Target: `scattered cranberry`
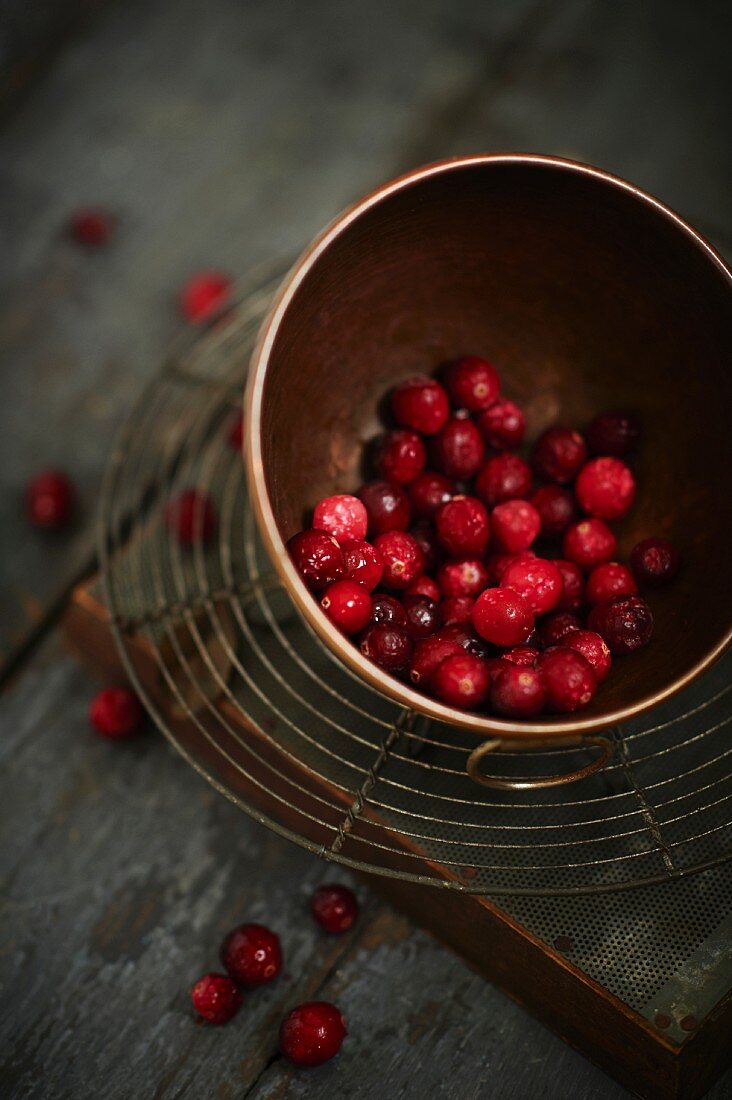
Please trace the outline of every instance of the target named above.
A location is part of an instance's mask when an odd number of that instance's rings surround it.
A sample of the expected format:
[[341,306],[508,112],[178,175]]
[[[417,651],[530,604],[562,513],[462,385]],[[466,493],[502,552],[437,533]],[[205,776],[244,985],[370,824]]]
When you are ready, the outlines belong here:
[[464,646],[453,636],[447,635],[443,630],[436,634],[419,641],[414,648],[410,664],[410,678],[414,684],[418,684],[423,688],[428,685],[437,667],[449,657],[459,655],[465,652]]
[[231,422],[227,434],[227,441],[232,450],[238,453],[242,450],[243,442],[243,432],[244,422],[242,414],[238,414]]
[[365,587],[370,593],[380,581],[383,573],[383,562],[377,549],[370,543],[362,539],[346,540],[341,547],[345,568],[346,577],[350,580],[357,582]]
[[419,577],[409,585],[405,591],[405,596],[423,596],[435,602],[439,602],[441,598],[441,591],[436,581],[431,577],[425,574]]
[[353,580],[343,579],[335,581],[326,588],[321,598],[320,603],[330,621],[346,634],[360,633],[372,619],[372,600],[365,587]]
[[340,543],[352,539],[364,539],[367,533],[368,523],[368,515],[364,503],[353,495],[347,494],[338,494],[320,500],[314,509],[312,527],[326,532],[331,535]]
[[207,321],[220,311],[230,301],[232,283],[228,276],[220,272],[210,270],[201,272],[191,277],[181,288],[179,299],[181,309],[188,322],[201,323]]
[[98,247],[106,245],[111,238],[114,230],[114,219],[110,212],[100,207],[85,207],[79,209],[72,214],[69,225],[69,230],[72,237],[77,243],[87,246]]
[[455,623],[464,624],[472,622],[472,609],[475,601],[471,597],[465,596],[460,596],[456,597],[449,597],[441,601],[439,605],[439,611],[442,622],[446,627]]
[[472,421],[468,419],[452,418],[443,427],[430,441],[430,456],[437,470],[447,477],[458,480],[467,480],[476,474],[484,459],[485,447],[480,433]]
[[366,509],[368,522],[368,532],[372,537],[393,530],[406,530],[410,521],[410,504],[406,493],[402,487],[383,480],[373,480],[362,486],[358,494]]
[[254,923],[248,923],[234,928],[225,938],[220,949],[220,958],[223,966],[234,981],[246,987],[257,987],[272,981],[279,974],[282,964],[282,955],[279,937],[267,927]]
[[539,513],[541,520],[541,526],[540,533],[543,538],[552,539],[562,535],[570,523],[576,519],[577,512],[573,495],[570,491],[555,484],[549,484],[539,487],[529,500]]
[[619,459],[612,457],[600,457],[591,460],[584,466],[577,479],[575,490],[578,502],[583,510],[590,515],[603,520],[615,520],[626,514],[634,502],[636,488],[634,478],[629,468]]
[[342,550],[337,541],[330,535],[318,530],[307,530],[297,533],[288,540],[286,547],[296,569],[307,586],[313,591],[318,591],[342,576],[345,571],[345,563]]
[[638,596],[618,596],[593,608],[588,619],[588,627],[602,636],[613,655],[620,655],[632,652],[646,645],[650,639],[653,629],[653,617],[647,602]]
[[520,446],[525,434],[526,427],[524,415],[518,406],[508,399],[500,399],[479,415],[477,425],[484,439],[489,446],[497,450],[509,450]]
[[434,634],[440,625],[440,616],[436,602],[423,596],[405,596],[403,603],[407,620],[406,628],[409,635],[415,641],[424,637]]
[[184,490],[167,504],[165,511],[165,520],[168,527],[183,545],[192,546],[199,541],[206,545],[215,534],[217,524],[214,506],[209,497],[193,488],[189,488]]
[[539,632],[542,643],[545,647],[556,646],[562,643],[569,633],[582,628],[581,620],[574,614],[570,612],[556,612],[547,616],[539,623]]
[[491,677],[490,699],[491,707],[497,714],[508,717],[523,718],[535,716],[543,709],[546,697],[542,674],[536,668],[509,664],[496,669]]
[[395,589],[406,589],[424,570],[424,555],[416,539],[410,533],[399,531],[391,531],[378,536],[374,543],[384,562],[382,581],[384,587]]
[[347,1033],[346,1021],[336,1006],[324,1001],[313,1001],[301,1004],[292,1010],[284,1019],[280,1028],[279,1044],[281,1054],[292,1063],[299,1066],[317,1066],[333,1058],[338,1052]]
[[475,494],[490,507],[511,499],[520,499],[528,496],[532,483],[532,475],[528,464],[520,457],[511,453],[505,453],[490,457],[478,474],[475,481]]
[[577,431],[560,427],[547,429],[539,438],[532,449],[532,465],[537,476],[544,480],[557,482],[561,484],[572,481],[586,460],[587,452],[585,441]]
[[449,402],[444,388],[434,379],[424,376],[417,376],[408,379],[398,385],[392,393],[391,402],[392,412],[398,424],[426,435],[432,435],[441,429],[449,417]]
[[532,645],[519,645],[507,650],[501,655],[503,659],[515,665],[522,667],[534,667],[541,651],[536,647]]
[[444,556],[442,548],[438,540],[436,531],[431,522],[426,520],[419,520],[410,527],[409,532],[417,542],[423,554],[425,572],[432,574],[437,568]]
[[485,590],[478,598],[473,609],[472,621],[476,631],[484,639],[498,646],[507,647],[525,643],[534,626],[534,616],[529,606],[520,594],[510,589],[497,588]]
[[583,574],[578,565],[573,562],[556,558],[555,563],[561,574],[563,585],[563,591],[557,606],[557,611],[577,612],[581,610],[584,600],[584,593],[585,583]]
[[378,477],[398,485],[407,485],[423,471],[426,461],[426,452],[421,437],[415,432],[404,429],[396,429],[385,433],[376,440],[373,458],[373,466]]
[[501,578],[501,587],[512,589],[522,595],[535,616],[543,615],[557,607],[563,592],[562,576],[555,562],[537,557],[526,560],[518,560],[508,565]]
[[426,471],[418,476],[409,486],[409,496],[414,516],[421,519],[432,519],[440,506],[450,500],[457,491],[455,483],[441,474],[430,471]]
[[541,522],[538,511],[528,502],[523,500],[509,500],[496,505],[491,514],[491,528],[495,545],[505,551],[517,553],[528,549],[539,533]]
[[601,519],[587,519],[571,525],[565,533],[562,550],[564,557],[586,571],[590,571],[598,565],[608,561],[614,557],[617,547],[615,535]]
[[438,698],[446,704],[467,709],[477,709],[487,698],[491,682],[485,660],[467,653],[446,658],[437,668],[431,678],[431,686]]
[[358,915],[359,908],[357,899],[353,891],[346,886],[339,884],[325,884],[318,887],[314,892],[311,898],[310,904],[312,915],[325,931],[333,933],[342,933],[349,929],[354,923]]
[[617,562],[608,562],[594,567],[587,580],[585,592],[586,600],[591,606],[608,600],[617,595],[636,595],[638,590],[636,582],[632,572],[627,566]]
[[600,414],[592,421],[586,433],[587,442],[590,453],[594,455],[622,457],[634,449],[640,437],[640,426],[636,417],[628,412],[619,411]]
[[140,732],[144,718],[144,712],[140,701],[132,691],[126,688],[112,687],[99,691],[92,700],[89,709],[89,719],[94,732],[106,739],[115,741],[128,739]]
[[442,505],[437,512],[435,519],[437,535],[442,545],[452,557],[482,556],[487,548],[490,531],[488,515],[485,507],[477,498],[459,495]]
[[611,653],[606,643],[600,635],[590,630],[575,630],[568,633],[563,640],[564,645],[580,653],[593,668],[598,684],[605,680],[610,670],[611,664]]
[[46,470],[34,476],[27,486],[25,492],[25,512],[30,523],[37,527],[49,529],[60,529],[67,525],[73,513],[75,504],[75,493],[71,481],[63,472],[56,470]]
[[361,637],[360,648],[364,656],[388,671],[397,672],[405,670],[408,666],[412,655],[412,642],[404,625],[395,622],[391,623],[381,622],[370,625]]
[[241,992],[231,977],[217,973],[207,973],[196,982],[191,991],[191,998],[194,1009],[200,1017],[212,1024],[222,1025],[228,1022],[238,1011],[242,1002]]
[[658,537],[652,537],[641,541],[633,548],[630,558],[631,567],[639,584],[650,587],[661,587],[670,581],[678,571],[680,559],[678,551],[671,541]]
[[500,390],[500,384],[497,371],[488,361],[477,356],[468,355],[447,364],[443,371],[443,379],[450,399],[454,407],[475,412],[485,410],[497,400]]
[[373,597],[372,604],[372,622],[379,624],[391,624],[401,626],[406,626],[406,614],[402,603],[394,597],[380,593]]
[[466,597],[475,597],[487,586],[488,580],[486,567],[480,559],[469,558],[457,561],[450,561],[445,563],[440,567],[437,578],[442,594],[445,598]]
[[565,646],[559,646],[546,651],[540,658],[539,665],[546,692],[546,708],[557,713],[566,713],[578,710],[589,704],[595,694],[597,682],[595,674],[589,662],[578,652]]

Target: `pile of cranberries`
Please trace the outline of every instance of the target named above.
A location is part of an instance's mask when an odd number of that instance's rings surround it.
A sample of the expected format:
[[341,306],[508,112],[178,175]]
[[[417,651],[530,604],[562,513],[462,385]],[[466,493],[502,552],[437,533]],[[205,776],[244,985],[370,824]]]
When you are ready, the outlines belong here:
[[294,535],[287,544],[292,561],[330,620],[344,633],[356,639],[362,653],[380,667],[451,706],[516,718],[575,711],[587,705],[610,670],[612,658],[647,645],[653,629],[652,612],[638,590],[661,586],[673,577],[680,561],[674,545],[662,538],[646,538],[633,549],[628,566],[616,560],[617,542],[609,524],[627,514],[636,496],[635,477],[623,459],[638,444],[639,427],[634,415],[610,411],[597,416],[585,433],[559,426],[549,428],[534,442],[528,461],[514,452],[524,440],[525,420],[520,407],[500,394],[499,376],[488,360],[470,355],[446,364],[438,379],[421,375],[402,382],[389,395],[394,425],[373,441],[370,457],[374,477],[353,494],[338,494],[318,501],[309,528]]

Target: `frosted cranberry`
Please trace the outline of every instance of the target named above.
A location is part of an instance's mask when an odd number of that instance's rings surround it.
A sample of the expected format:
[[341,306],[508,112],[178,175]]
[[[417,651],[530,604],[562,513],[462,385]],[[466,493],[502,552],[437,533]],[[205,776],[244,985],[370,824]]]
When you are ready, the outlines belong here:
[[653,616],[647,603],[639,596],[618,596],[596,606],[590,613],[588,620],[588,627],[602,636],[613,655],[621,655],[632,652],[646,645],[650,639],[653,629]]
[[417,595],[413,596],[405,596],[403,603],[407,619],[406,628],[409,635],[415,641],[421,638],[434,634],[440,625],[440,616],[437,603],[423,596]]
[[641,541],[633,548],[630,558],[631,566],[637,580],[642,585],[653,587],[661,587],[670,581],[678,571],[680,559],[679,553],[674,544],[667,540],[659,537],[652,537]]
[[627,566],[617,562],[608,562],[594,567],[587,580],[585,592],[587,602],[591,605],[603,602],[617,595],[636,595],[638,590],[636,582],[632,572]]
[[555,538],[562,534],[570,523],[576,519],[577,513],[574,497],[570,491],[554,484],[550,484],[539,487],[529,500],[539,513],[541,520],[541,526],[540,533],[543,538],[550,539]]
[[560,572],[563,584],[563,591],[557,606],[558,611],[578,612],[582,607],[584,599],[584,591],[585,583],[583,574],[578,565],[572,562],[556,558],[555,563]]
[[415,376],[399,384],[391,394],[391,407],[395,420],[403,427],[412,429],[426,435],[432,435],[441,429],[449,417],[449,404],[447,395],[443,387],[434,379],[424,376]]
[[531,489],[532,475],[528,464],[519,456],[509,453],[505,453],[490,457],[478,474],[475,481],[475,494],[490,507],[505,501],[527,497]]
[[99,207],[85,207],[77,210],[72,214],[69,225],[69,231],[73,239],[78,243],[86,246],[97,247],[106,245],[111,238],[114,230],[115,219],[109,211]]
[[417,542],[424,556],[424,568],[427,573],[434,573],[445,554],[438,540],[436,532],[431,522],[426,520],[420,520],[412,525],[409,532]]
[[540,655],[540,650],[534,646],[530,645],[519,645],[507,650],[502,654],[502,658],[512,664],[522,667],[533,667]]
[[591,460],[585,465],[578,476],[575,488],[577,499],[582,509],[591,516],[605,520],[613,520],[625,515],[633,504],[636,488],[634,478],[629,468],[619,459],[611,457],[600,457]]
[[406,614],[402,603],[394,597],[379,593],[372,598],[372,622],[379,624],[391,624],[401,626],[406,626]]
[[282,955],[279,937],[267,927],[254,923],[248,923],[236,927],[225,937],[220,949],[220,957],[222,964],[230,976],[238,983],[246,987],[257,987],[272,981],[280,972],[282,964]]
[[341,547],[345,566],[346,577],[364,586],[370,593],[381,580],[383,569],[383,562],[377,549],[370,543],[362,539],[346,540]]
[[592,630],[576,630],[569,632],[563,640],[563,644],[581,654],[593,668],[598,684],[605,680],[610,670],[611,664],[611,654],[607,645],[601,636]]
[[431,677],[431,687],[439,699],[448,705],[469,709],[476,709],[487,699],[490,683],[489,671],[484,660],[468,653],[448,657],[439,665]]
[[417,642],[415,646],[410,665],[410,680],[423,688],[428,685],[434,672],[441,663],[449,657],[459,655],[465,652],[464,647],[454,637],[444,636],[443,631]]
[[480,559],[468,558],[444,563],[440,568],[437,577],[438,582],[442,593],[445,598],[458,597],[475,597],[488,585],[488,577],[486,567]]
[[500,390],[500,383],[497,371],[487,360],[470,354],[455,360],[443,367],[443,378],[450,400],[455,408],[477,412],[486,409],[497,400]]
[[469,419],[451,418],[444,426],[430,441],[430,455],[435,468],[446,476],[458,480],[468,480],[476,474],[484,460],[485,448],[481,435],[473,422]]
[[191,546],[197,542],[208,543],[215,534],[217,524],[216,515],[212,501],[204,494],[192,488],[184,490],[167,504],[165,511],[165,522],[170,531],[174,533],[181,544]]
[[330,620],[346,634],[360,633],[371,620],[372,612],[372,600],[365,587],[353,580],[343,579],[334,582],[326,588],[320,600],[321,606]]
[[563,556],[587,572],[597,566],[612,559],[617,549],[617,542],[615,536],[608,526],[600,519],[587,519],[571,525],[565,533],[562,548]]
[[634,449],[640,437],[640,424],[633,414],[622,411],[601,413],[592,421],[586,433],[586,439],[590,453],[594,455],[606,455],[622,457]]
[[414,516],[423,519],[432,519],[440,506],[450,500],[456,493],[457,489],[454,482],[440,474],[432,471],[426,471],[418,476],[409,486],[409,496]]
[[489,518],[485,507],[477,498],[459,495],[440,507],[435,518],[435,525],[438,538],[442,545],[452,557],[483,556],[487,547],[490,533]]
[[541,521],[537,510],[525,500],[509,500],[498,504],[491,513],[491,529],[495,545],[505,551],[517,553],[528,549],[539,533]]
[[334,538],[323,531],[304,530],[291,537],[286,544],[286,548],[294,565],[303,580],[312,591],[318,591],[344,574],[345,570],[345,563],[342,549]]
[[353,891],[346,886],[334,883],[321,885],[316,889],[311,897],[310,906],[313,917],[324,930],[333,933],[342,933],[353,925],[358,915],[359,908],[357,899]]
[[507,647],[524,643],[534,627],[534,616],[529,606],[520,594],[510,589],[496,588],[486,590],[477,598],[472,615],[472,621],[476,631],[484,639],[498,646]]
[[499,667],[491,677],[490,700],[492,710],[501,716],[521,718],[531,717],[540,713],[544,706],[546,695],[542,674],[535,668],[509,664],[508,667]]
[[242,414],[238,414],[230,423],[227,433],[227,441],[232,450],[238,453],[242,450],[243,442],[243,437],[244,423]]
[[352,539],[364,539],[367,533],[368,517],[366,508],[362,501],[350,494],[337,494],[320,500],[315,507],[313,515],[312,528],[330,533],[339,543]]
[[537,556],[532,550],[526,550],[516,553],[504,552],[491,554],[486,561],[486,566],[488,573],[489,584],[493,585],[499,584],[505,570],[512,562],[519,560],[529,560]]
[[542,676],[546,693],[546,708],[556,713],[566,713],[573,712],[589,704],[595,694],[597,682],[592,666],[580,653],[565,646],[560,646],[543,653],[539,662],[539,669]]
[[200,272],[190,278],[181,289],[179,297],[180,308],[188,322],[201,323],[210,319],[224,307],[230,299],[232,282],[228,276],[218,271],[210,270]]
[[424,574],[411,583],[404,592],[405,596],[424,596],[433,601],[439,602],[441,598],[441,591],[436,581],[428,575]]
[[383,480],[373,480],[363,485],[358,492],[358,496],[366,508],[369,534],[375,536],[393,530],[404,530],[409,526],[411,510],[408,497],[404,489],[397,485]]
[[563,591],[562,575],[554,562],[537,557],[532,559],[515,561],[506,568],[501,579],[501,587],[512,589],[522,595],[535,616],[543,615],[555,608],[559,602]]
[[363,655],[386,670],[394,672],[404,671],[408,666],[412,655],[413,645],[405,627],[398,623],[374,623],[366,629],[360,640],[360,648]]
[[384,571],[382,577],[382,583],[384,587],[395,589],[406,589],[424,570],[424,555],[416,539],[410,533],[399,531],[391,531],[378,536],[374,543],[384,562]]
[[575,430],[555,426],[545,431],[534,444],[531,457],[533,468],[538,477],[544,480],[565,483],[574,479],[587,458],[587,449],[583,437]]
[[442,621],[444,625],[472,623],[472,609],[475,601],[471,597],[463,596],[445,598],[439,605],[439,610]]
[[242,999],[241,992],[231,977],[217,973],[207,973],[196,982],[191,991],[191,1000],[196,1013],[203,1019],[215,1025],[223,1025],[233,1018],[241,1006]]
[[374,451],[373,464],[378,477],[399,485],[407,485],[423,471],[426,461],[426,452],[421,438],[417,433],[404,429],[397,429],[385,433],[377,439]]
[[140,732],[144,718],[144,712],[140,701],[132,691],[126,688],[112,687],[99,691],[92,700],[89,709],[89,721],[94,732],[106,739],[115,741],[128,739]]
[[578,616],[570,612],[556,612],[549,615],[541,621],[538,628],[542,644],[546,647],[560,645],[570,632],[581,629],[582,624]]
[[75,503],[75,491],[69,478],[60,470],[46,470],[33,477],[26,487],[24,503],[26,516],[31,524],[38,527],[58,530],[67,525],[73,514]]
[[334,1057],[338,1052],[347,1033],[346,1021],[337,1007],[327,1002],[313,1001],[301,1004],[292,1010],[283,1020],[280,1028],[279,1045],[281,1054],[290,1062],[299,1066],[319,1066]]
[[525,434],[526,427],[524,415],[520,408],[513,402],[505,398],[497,401],[477,417],[477,425],[486,443],[491,447],[498,450],[509,450],[520,446]]

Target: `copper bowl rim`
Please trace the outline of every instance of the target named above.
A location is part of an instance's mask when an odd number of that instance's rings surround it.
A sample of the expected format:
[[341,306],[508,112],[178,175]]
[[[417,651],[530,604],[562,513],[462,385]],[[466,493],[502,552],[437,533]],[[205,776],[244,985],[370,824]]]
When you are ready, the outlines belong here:
[[719,268],[732,290],[732,272],[710,243],[666,205],[633,184],[590,165],[552,156],[513,153],[509,154],[478,154],[441,160],[413,170],[379,186],[342,212],[313,240],[286,275],[261,326],[251,359],[244,404],[243,450],[251,498],[258,527],[266,549],[286,589],[302,616],[326,645],[353,673],[384,695],[410,709],[434,719],[469,730],[478,736],[501,735],[512,741],[541,738],[550,741],[565,741],[604,729],[640,714],[684,688],[707,668],[732,644],[732,623],[725,636],[690,669],[662,689],[630,705],[599,715],[589,717],[566,715],[530,721],[504,719],[449,707],[396,680],[362,655],[359,649],[329,621],[316,599],[303,582],[291,562],[278,529],[267,492],[260,437],[263,394],[269,359],[288,306],[305,277],[334,240],[364,213],[393,194],[436,175],[471,167],[514,164],[548,167],[591,177],[606,185],[626,192],[650,207],[678,229]]

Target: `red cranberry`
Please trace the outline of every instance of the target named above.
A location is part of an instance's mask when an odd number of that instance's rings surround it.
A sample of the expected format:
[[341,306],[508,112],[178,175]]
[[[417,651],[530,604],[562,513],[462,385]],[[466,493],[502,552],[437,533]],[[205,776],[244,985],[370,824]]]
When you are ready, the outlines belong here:
[[443,379],[450,399],[454,407],[476,412],[486,409],[496,401],[499,395],[500,383],[497,371],[488,361],[477,356],[468,355],[447,364],[443,371]]
[[439,610],[442,621],[445,626],[456,624],[466,624],[472,622],[472,610],[475,600],[466,596],[445,598],[439,605]]
[[210,1023],[217,1025],[223,1025],[233,1018],[241,1006],[242,998],[241,993],[236,984],[229,976],[217,973],[207,973],[196,982],[191,991],[191,998],[194,1009],[199,1016]]
[[557,607],[557,611],[578,612],[582,608],[584,597],[584,589],[585,585],[583,573],[576,563],[556,558],[555,563],[561,574],[563,585],[563,592]]
[[498,504],[491,513],[491,528],[495,545],[505,551],[517,553],[528,549],[539,533],[541,522],[538,511],[528,502],[523,500],[509,500]]
[[406,492],[400,486],[381,480],[373,480],[363,485],[358,491],[358,495],[366,509],[368,520],[368,532],[372,537],[393,530],[404,530],[408,527],[410,519],[410,504]]
[[505,453],[491,457],[484,465],[475,480],[475,494],[490,507],[508,500],[525,498],[530,493],[532,482],[531,470],[525,461],[515,454]]
[[525,434],[526,427],[524,415],[519,407],[511,401],[505,398],[497,401],[487,409],[481,413],[477,420],[477,425],[484,439],[489,446],[498,450],[509,450],[520,446]]
[[518,560],[530,560],[537,556],[532,550],[526,550],[515,553],[506,552],[491,554],[486,561],[486,568],[488,572],[489,585],[494,585],[499,584],[505,570],[509,565]]
[[587,580],[585,592],[587,602],[592,605],[606,601],[617,595],[636,595],[638,590],[635,579],[630,569],[626,566],[617,562],[608,562],[594,567]]
[[544,706],[546,695],[542,675],[537,669],[508,663],[508,667],[497,668],[491,678],[490,701],[493,712],[506,717],[525,718],[539,714]]
[[428,685],[434,672],[441,663],[449,657],[459,655],[465,652],[464,648],[455,637],[447,636],[442,631],[418,642],[415,646],[410,665],[410,678],[414,684],[418,684],[423,688]]
[[486,640],[498,646],[507,647],[524,643],[534,627],[534,616],[529,606],[522,596],[510,589],[496,588],[485,590],[478,598],[473,609],[472,620],[477,633]]
[[360,649],[364,656],[388,671],[397,672],[404,670],[408,667],[412,653],[412,643],[405,626],[395,623],[373,623],[365,631],[360,640]]
[[533,645],[519,645],[505,651],[502,655],[502,659],[520,667],[534,667],[541,651]]
[[391,531],[378,536],[374,543],[384,562],[382,581],[384,587],[395,589],[406,589],[424,570],[424,555],[416,539],[410,533],[399,531]]
[[483,462],[485,449],[481,435],[473,422],[468,419],[452,418],[443,427],[430,441],[430,454],[434,465],[444,476],[457,480],[468,480],[475,475]]
[[345,566],[345,570],[347,578],[364,586],[370,593],[381,580],[383,569],[383,562],[379,553],[373,545],[362,539],[346,540],[341,547]]
[[89,720],[94,731],[101,737],[111,740],[124,740],[135,736],[141,729],[144,718],[144,712],[141,704],[136,695],[127,688],[111,687],[99,691],[92,700],[89,709]]
[[480,559],[469,558],[456,561],[449,561],[442,565],[438,573],[437,579],[442,593],[445,598],[463,597],[475,597],[488,585],[488,579],[486,567]]
[[557,611],[547,616],[539,623],[539,633],[542,644],[546,647],[560,645],[570,632],[581,629],[582,624],[578,616],[570,612]]
[[210,270],[201,272],[191,277],[181,288],[179,299],[181,309],[188,322],[201,323],[207,321],[220,311],[230,300],[232,283],[228,276],[220,272]]
[[680,559],[679,553],[675,546],[668,540],[658,537],[652,537],[641,541],[633,548],[630,558],[631,566],[637,580],[642,585],[653,587],[661,587],[670,581],[678,571]]
[[532,559],[515,561],[506,568],[501,579],[501,587],[508,588],[520,593],[536,616],[543,615],[557,607],[563,591],[562,576],[556,564],[552,561],[536,557]]
[[536,442],[532,450],[532,464],[537,476],[544,480],[565,483],[574,479],[587,458],[587,449],[583,437],[575,430],[555,426],[545,431]]
[[619,459],[611,457],[600,457],[591,460],[585,465],[578,476],[575,488],[577,499],[582,509],[590,515],[603,520],[615,520],[626,514],[634,502],[636,488],[634,478],[629,468]]
[[345,564],[343,553],[337,541],[330,535],[322,531],[312,530],[304,530],[291,537],[286,544],[286,548],[298,572],[305,583],[312,591],[318,591],[344,574]]
[[227,441],[232,450],[238,453],[242,450],[243,442],[243,433],[244,423],[242,414],[238,414],[230,423],[227,434]]
[[406,626],[406,613],[401,602],[394,597],[379,593],[372,599],[372,622],[379,624],[391,624],[399,626]]
[[50,529],[60,529],[67,525],[73,513],[75,504],[75,493],[71,481],[63,472],[56,470],[46,470],[34,476],[27,486],[25,492],[25,512],[30,523],[38,527]]
[[610,670],[611,664],[611,653],[606,643],[600,635],[590,630],[576,630],[568,633],[564,639],[562,644],[581,654],[593,668],[598,684],[605,680]]
[[546,692],[546,708],[556,713],[566,713],[578,710],[589,704],[595,694],[597,682],[595,674],[589,662],[578,652],[565,646],[558,646],[547,651],[540,657],[539,666]]
[[434,634],[440,625],[440,616],[437,603],[423,596],[417,595],[413,596],[405,596],[404,604],[407,620],[406,629],[411,638],[415,640]]
[[425,574],[419,577],[409,585],[405,592],[405,596],[423,596],[435,602],[439,602],[441,598],[441,591],[436,581],[431,577]]
[[290,1062],[299,1066],[317,1066],[333,1058],[338,1052],[347,1033],[346,1021],[337,1007],[327,1002],[313,1001],[301,1004],[292,1010],[284,1019],[280,1028],[279,1044],[281,1054]]
[[86,246],[99,247],[107,244],[111,238],[114,230],[114,219],[110,212],[102,208],[96,207],[83,207],[73,213],[70,220],[69,229],[72,238],[78,243]]
[[344,579],[334,581],[325,590],[320,601],[321,606],[330,620],[342,631],[347,634],[353,634],[361,632],[371,620],[372,612],[372,600],[366,588],[354,580]]
[[366,508],[362,501],[350,494],[337,494],[320,500],[315,507],[313,515],[312,528],[330,533],[339,543],[352,539],[364,539],[367,533],[368,517]]
[[391,394],[391,407],[395,420],[403,427],[412,429],[426,435],[432,435],[441,429],[449,417],[449,404],[447,395],[443,387],[434,379],[424,376],[415,376],[399,384]]
[[431,574],[436,570],[444,555],[435,530],[431,522],[426,520],[420,520],[411,526],[410,533],[419,545],[424,557],[424,568],[426,572]]
[[475,709],[485,702],[490,686],[489,671],[484,660],[467,653],[446,658],[437,668],[431,678],[431,687],[439,699],[448,705],[468,709]]
[[571,525],[565,533],[562,550],[564,557],[586,571],[590,571],[596,566],[612,559],[617,549],[617,544],[615,536],[608,526],[600,519],[587,519]]
[[216,515],[212,501],[205,495],[192,488],[184,490],[167,504],[165,511],[165,520],[168,527],[183,545],[192,546],[199,541],[205,544],[211,540],[215,533],[217,524]]
[[617,596],[593,608],[588,619],[588,627],[602,636],[613,655],[621,655],[632,652],[646,645],[650,639],[653,629],[653,616],[647,603],[639,596]]
[[454,623],[442,627],[437,636],[443,639],[455,641],[468,653],[486,660],[491,656],[492,650],[486,641],[477,635],[470,624],[462,624]]
[[586,433],[586,438],[590,453],[594,455],[606,455],[622,457],[634,449],[640,437],[640,426],[636,417],[629,412],[617,411],[601,413],[592,421]]
[[254,923],[248,923],[236,927],[225,937],[220,949],[220,957],[222,964],[230,976],[238,983],[246,987],[257,987],[272,981],[279,974],[282,964],[282,955],[279,937],[267,927]]
[[373,464],[378,477],[399,485],[406,485],[413,481],[423,470],[426,462],[426,452],[421,437],[415,432],[404,429],[397,429],[385,433],[377,439],[374,452]]
[[487,548],[490,531],[488,514],[483,504],[476,498],[462,495],[455,497],[440,507],[435,518],[437,535],[442,545],[452,557],[482,556]]
[[417,518],[426,519],[432,519],[440,506],[450,500],[456,493],[457,489],[454,482],[440,474],[432,471],[426,471],[418,476],[409,486],[409,495],[413,513]]
[[333,933],[341,933],[346,931],[354,924],[359,912],[358,901],[353,891],[346,886],[339,884],[325,884],[318,887],[314,892],[311,898],[310,904],[312,915],[317,922],[325,931]]
[[530,501],[539,513],[541,520],[541,528],[540,533],[543,538],[550,539],[558,537],[564,532],[568,525],[576,519],[577,512],[573,495],[570,491],[554,484],[549,484],[540,487],[532,496]]

